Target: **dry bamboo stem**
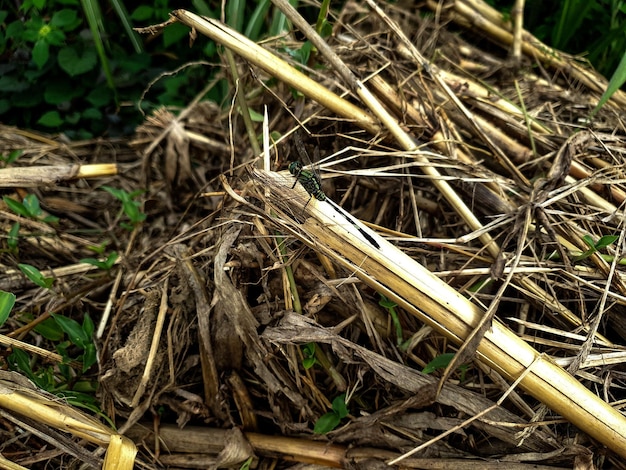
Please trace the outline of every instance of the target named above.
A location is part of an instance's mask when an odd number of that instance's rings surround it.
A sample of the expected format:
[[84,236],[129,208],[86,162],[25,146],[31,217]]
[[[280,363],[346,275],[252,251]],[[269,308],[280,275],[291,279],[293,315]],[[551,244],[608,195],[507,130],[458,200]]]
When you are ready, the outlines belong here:
[[[510,24],[502,24],[501,19],[502,15],[483,2],[473,1],[465,2],[458,0],[453,3],[452,14],[453,20],[469,28],[476,26],[502,44],[511,46],[514,39]],[[542,43],[528,32],[524,31],[522,49],[525,55],[544,62],[554,68],[562,70],[581,82],[590,89],[601,94],[607,88],[607,83],[604,78],[585,69],[572,61],[565,61],[561,52],[557,51]],[[626,94],[618,90],[608,101],[623,107],[626,103]],[[437,11],[441,8],[441,4],[432,0],[428,0],[427,4],[432,10]],[[499,21],[492,21],[494,17],[499,17]]]
[[118,174],[118,166],[115,164],[90,164],[84,165],[74,164],[72,165],[64,165],[29,167],[21,167],[9,168],[0,170],[0,187],[37,187],[44,185],[55,184],[59,182],[79,178],[86,178],[108,176]]
[[56,429],[104,447],[108,447],[103,469],[132,469],[134,465],[136,450],[134,443],[128,438],[121,436],[91,417],[60,401],[58,397],[50,396],[44,392],[27,387],[20,375],[15,376],[10,373],[4,372],[0,376],[0,407],[23,416],[29,417]]
[[[264,70],[272,76],[277,78],[305,94],[328,109],[355,122],[359,126],[376,135],[380,130],[374,119],[361,109],[326,89],[326,88],[292,67],[286,62],[242,35],[224,25],[216,20],[199,16],[185,10],[176,10],[171,13],[172,18],[196,30],[217,42],[227,47],[245,59]],[[150,31],[148,28],[140,31]]]

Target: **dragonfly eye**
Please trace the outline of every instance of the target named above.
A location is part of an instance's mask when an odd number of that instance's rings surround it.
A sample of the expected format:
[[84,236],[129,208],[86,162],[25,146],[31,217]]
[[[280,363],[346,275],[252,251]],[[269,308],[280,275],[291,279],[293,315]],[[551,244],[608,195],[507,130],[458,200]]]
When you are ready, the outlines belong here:
[[294,161],[289,164],[288,168],[291,174],[295,176],[298,176],[300,172],[301,172],[303,167],[301,162],[297,161]]

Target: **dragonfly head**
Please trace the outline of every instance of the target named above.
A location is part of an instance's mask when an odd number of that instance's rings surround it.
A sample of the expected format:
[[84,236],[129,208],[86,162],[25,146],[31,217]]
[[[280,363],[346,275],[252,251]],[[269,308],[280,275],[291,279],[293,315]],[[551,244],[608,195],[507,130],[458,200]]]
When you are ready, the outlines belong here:
[[294,161],[289,164],[288,168],[290,172],[292,175],[297,177],[302,171],[303,167],[302,163],[298,161]]

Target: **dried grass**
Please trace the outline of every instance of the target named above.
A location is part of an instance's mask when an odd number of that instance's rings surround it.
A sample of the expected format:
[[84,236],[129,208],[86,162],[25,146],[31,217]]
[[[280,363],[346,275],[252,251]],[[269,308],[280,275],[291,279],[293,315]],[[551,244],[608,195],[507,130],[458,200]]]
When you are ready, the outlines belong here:
[[[52,311],[69,315],[109,312],[99,330],[101,399],[103,409],[143,450],[142,460],[157,459],[173,467],[237,463],[254,454],[262,466],[277,458],[330,466],[375,468],[416,448],[416,453],[397,464],[413,468],[462,464],[485,468],[505,461],[513,467],[590,465],[623,467],[626,427],[623,413],[626,284],[622,280],[624,165],[623,95],[619,93],[588,127],[586,119],[607,83],[583,62],[548,48],[524,32],[520,37],[521,62],[506,59],[515,37],[509,25],[480,2],[454,2],[444,10],[433,2],[431,18],[401,7],[386,6],[383,13],[370,1],[367,6],[349,2],[340,13],[328,50],[321,45],[302,75],[280,50],[300,44],[293,37],[271,39],[260,49],[220,25],[177,10],[174,17],[230,46],[249,62],[238,66],[237,87],[257,113],[268,107],[268,129],[284,137],[271,148],[271,169],[284,168],[295,157],[290,135],[299,122],[308,130],[308,152],[321,152],[325,194],[366,223],[380,248],[375,248],[323,202],[309,199],[289,175],[252,168],[253,153],[237,109],[222,110],[204,102],[193,103],[177,117],[166,110],[149,117],[132,142],[139,161],[122,142],[67,143],[13,129],[3,129],[0,152],[25,148],[19,167],[62,165],[69,171],[81,171],[77,164],[116,163],[119,174],[59,183],[61,176],[42,173],[35,189],[46,209],[63,218],[58,227],[23,224],[31,239],[20,246],[20,261],[51,269],[57,280],[54,293],[35,290],[17,276],[3,276],[0,287],[18,294],[18,308],[42,319]],[[118,228],[115,203],[97,187],[105,184],[132,190],[146,187],[146,222],[131,234]],[[124,257],[110,275],[70,269],[107,237]],[[340,393],[348,393],[351,416],[326,437],[312,437],[312,425]],[[432,359],[453,351],[457,359],[447,370],[428,375],[419,372]],[[387,311],[378,305],[382,293],[399,304],[400,342]],[[589,248],[583,237],[599,238],[617,234],[617,242],[580,260]],[[304,370],[302,344],[316,343],[318,366]],[[6,331],[29,331],[32,326],[9,320]],[[150,424],[146,413],[161,406],[167,412]],[[2,220],[5,233],[16,218],[3,209]],[[5,254],[0,259],[7,271],[16,261]],[[162,426],[156,439],[157,424],[175,422],[184,429]],[[281,79],[270,87],[265,83],[271,75]],[[293,88],[309,98],[294,98]]]

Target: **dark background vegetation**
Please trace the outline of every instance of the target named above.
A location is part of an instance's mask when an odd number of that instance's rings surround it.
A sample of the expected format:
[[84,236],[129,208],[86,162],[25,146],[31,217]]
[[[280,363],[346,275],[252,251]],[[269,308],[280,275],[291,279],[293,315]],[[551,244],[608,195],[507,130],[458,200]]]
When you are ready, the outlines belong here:
[[[29,0],[21,2],[3,2],[0,11],[0,122],[22,128],[65,133],[70,139],[83,139],[92,137],[129,135],[145,119],[140,110],[147,113],[161,105],[184,107],[214,75],[216,68],[209,65],[218,61],[216,45],[200,35],[193,47],[189,47],[186,27],[176,24],[157,36],[139,35],[130,29],[134,26],[145,26],[165,21],[172,9],[187,8],[218,19],[222,12],[220,2],[200,0],[189,2],[158,0],[137,6],[127,2],[127,9],[122,3],[70,0]],[[554,2],[528,0],[525,9],[525,27],[546,43],[558,49],[578,55],[592,63],[604,76],[610,76],[621,59],[626,45],[624,26],[626,7],[621,0],[577,0]],[[274,11],[269,0],[228,1],[224,12],[228,23],[254,40],[279,33],[289,26]],[[225,81],[210,91],[206,98],[221,104],[229,99]],[[511,1],[492,1],[493,6],[506,18],[511,8]]]

